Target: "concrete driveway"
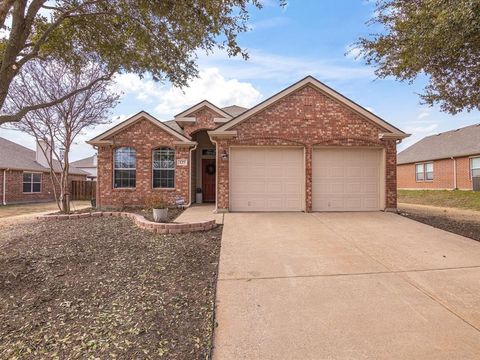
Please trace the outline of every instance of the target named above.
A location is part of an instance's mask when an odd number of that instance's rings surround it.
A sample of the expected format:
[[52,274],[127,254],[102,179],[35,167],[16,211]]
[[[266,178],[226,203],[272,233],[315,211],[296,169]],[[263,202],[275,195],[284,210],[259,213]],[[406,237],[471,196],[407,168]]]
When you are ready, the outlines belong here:
[[389,213],[237,213],[225,215],[217,293],[216,330],[214,344],[214,359],[436,359],[480,359],[480,243]]

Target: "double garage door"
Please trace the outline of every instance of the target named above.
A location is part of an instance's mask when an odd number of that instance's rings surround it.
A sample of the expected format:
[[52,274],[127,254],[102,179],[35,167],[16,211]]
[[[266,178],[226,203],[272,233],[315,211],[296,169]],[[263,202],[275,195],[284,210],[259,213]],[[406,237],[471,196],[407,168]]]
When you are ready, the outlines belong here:
[[[303,148],[235,147],[230,150],[230,210],[235,211],[303,211],[305,207],[305,161]],[[381,151],[377,149],[351,148],[320,148],[314,150],[312,162],[312,206],[314,211],[372,211],[381,209]]]

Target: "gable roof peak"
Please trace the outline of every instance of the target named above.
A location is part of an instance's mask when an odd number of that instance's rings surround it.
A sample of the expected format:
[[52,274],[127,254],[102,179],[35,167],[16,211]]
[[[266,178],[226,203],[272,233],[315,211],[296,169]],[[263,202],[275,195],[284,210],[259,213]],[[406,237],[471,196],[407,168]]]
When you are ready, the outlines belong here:
[[238,124],[264,109],[272,105],[281,99],[304,87],[310,84],[327,96],[343,104],[367,120],[376,124],[385,130],[389,135],[401,139],[410,136],[402,131],[348,98],[320,81],[311,75],[307,75],[307,76],[253,107],[232,119],[212,132],[212,135],[228,131]]
[[141,119],[145,119],[150,122],[159,127],[163,130],[172,135],[176,137],[181,141],[187,143],[191,143],[191,140],[184,135],[153,116],[146,111],[142,110],[113,127],[103,133],[86,142],[91,145],[96,145],[107,142],[106,138],[111,136],[117,133],[121,130],[133,124]]
[[178,114],[173,117],[176,119],[178,119],[186,117],[192,113],[204,107],[207,107],[213,111],[219,114],[225,118],[230,119],[232,118],[232,116],[222,109],[207,100],[203,100],[190,107]]

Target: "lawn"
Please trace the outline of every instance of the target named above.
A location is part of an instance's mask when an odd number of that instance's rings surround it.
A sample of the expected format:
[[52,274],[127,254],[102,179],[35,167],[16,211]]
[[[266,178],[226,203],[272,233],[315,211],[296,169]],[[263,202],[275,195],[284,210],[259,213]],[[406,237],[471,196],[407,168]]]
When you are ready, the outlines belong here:
[[221,236],[221,227],[210,231],[175,235],[158,235],[138,228],[127,218],[89,218],[79,220],[35,222],[19,225],[4,225],[0,230],[0,358],[39,358],[84,359],[90,358],[147,359],[161,358],[176,359],[205,359],[211,351],[215,287]]
[[460,208],[476,210],[480,211],[480,192],[455,190],[451,191],[447,190],[398,190],[398,202],[403,203],[418,204],[445,207]]
[[[0,219],[15,216],[21,215],[25,215],[42,212],[53,211],[58,211],[58,205],[54,202],[40,202],[42,203],[19,204],[5,205],[7,206],[0,205]],[[90,201],[72,201],[71,206],[72,210],[79,209],[91,206]]]

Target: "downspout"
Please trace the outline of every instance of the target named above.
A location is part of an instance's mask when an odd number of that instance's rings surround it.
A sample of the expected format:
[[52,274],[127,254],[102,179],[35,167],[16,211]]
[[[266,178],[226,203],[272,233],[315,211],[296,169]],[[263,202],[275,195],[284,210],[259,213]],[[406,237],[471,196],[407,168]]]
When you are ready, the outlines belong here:
[[190,207],[192,203],[192,177],[191,179],[192,171],[192,157],[193,151],[195,151],[197,149],[198,143],[196,145],[189,150],[189,183],[188,181],[189,187],[189,201],[186,207]]
[[454,184],[454,189],[455,191],[458,187],[457,186],[457,173],[456,158],[452,157],[451,158],[453,161],[453,168]]
[[9,169],[4,169],[3,172],[3,189],[2,194],[3,200],[2,198],[2,203],[5,207],[7,205],[6,200],[6,174]]

